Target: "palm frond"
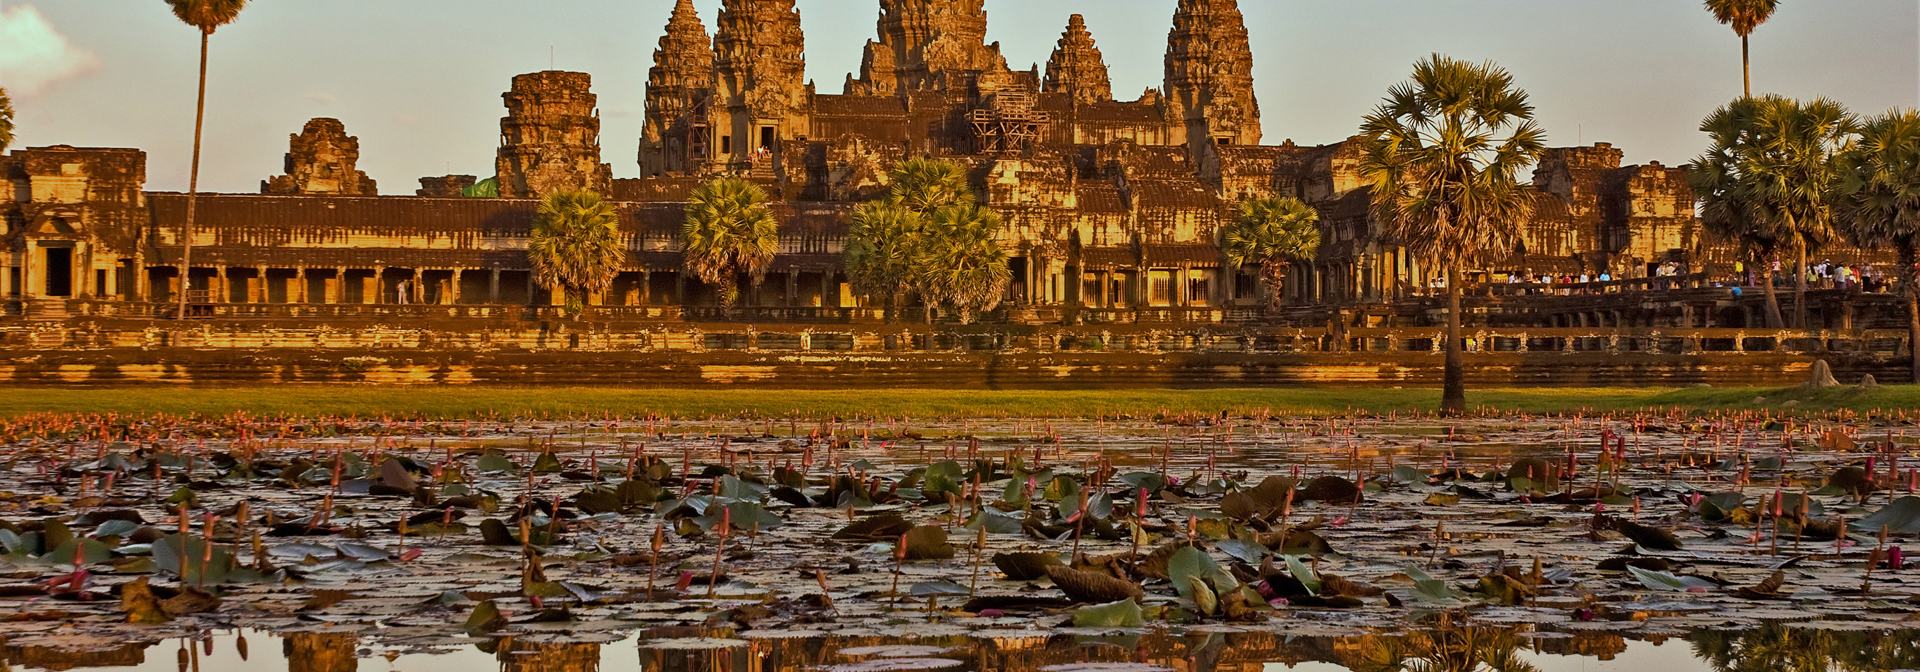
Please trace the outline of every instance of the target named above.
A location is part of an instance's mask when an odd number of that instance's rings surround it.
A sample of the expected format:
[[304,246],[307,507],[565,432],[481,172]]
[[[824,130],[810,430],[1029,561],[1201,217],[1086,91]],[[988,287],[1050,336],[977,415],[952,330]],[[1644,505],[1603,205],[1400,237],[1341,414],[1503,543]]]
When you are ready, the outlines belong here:
[[536,282],[546,289],[564,291],[568,313],[577,314],[584,309],[586,295],[607,291],[626,261],[627,249],[620,233],[617,210],[592,190],[558,192],[544,198],[536,212],[527,251]]
[[720,286],[723,307],[731,307],[735,291],[735,277],[746,274],[755,283],[760,282],[778,251],[779,243],[778,221],[766,207],[767,195],[761,188],[743,179],[722,176],[704,183],[694,191],[685,209],[686,218],[681,231],[683,262],[688,273],[704,282]]
[[1744,37],[1749,36],[1777,10],[1780,0],[1704,0],[1704,7],[1712,13],[1718,22],[1732,27],[1738,36]]
[[249,0],[166,0],[175,16],[184,23],[191,25],[208,34],[214,33],[218,28],[234,22]]
[[4,87],[0,87],[0,152],[4,152],[12,143],[14,136],[14,124],[15,114],[8,92]]
[[1525,92],[1515,87],[1511,74],[1491,63],[1474,64],[1437,55],[1415,65],[1412,80],[1393,87],[1379,107],[1365,118],[1362,172],[1372,184],[1372,209],[1389,237],[1401,243],[1415,256],[1439,266],[1453,264],[1468,265],[1515,248],[1520,226],[1532,213],[1534,191],[1520,181],[1522,171],[1536,163],[1545,149],[1545,133],[1533,120],[1535,111]]

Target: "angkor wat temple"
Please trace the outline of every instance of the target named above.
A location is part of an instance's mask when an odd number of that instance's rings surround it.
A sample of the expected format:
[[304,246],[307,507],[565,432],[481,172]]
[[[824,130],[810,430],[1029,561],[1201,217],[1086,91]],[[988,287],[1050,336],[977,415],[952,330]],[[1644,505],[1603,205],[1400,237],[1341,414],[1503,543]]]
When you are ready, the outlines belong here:
[[[839,254],[851,204],[885,193],[890,165],[926,153],[969,165],[976,192],[1005,217],[1014,278],[995,320],[1007,322],[1272,321],[1325,325],[1329,314],[1373,314],[1355,327],[1419,323],[1431,271],[1407,256],[1371,216],[1355,140],[1327,145],[1267,144],[1253,84],[1251,38],[1235,0],[1177,0],[1167,41],[1163,84],[1129,101],[1116,99],[1095,37],[1079,14],[1070,17],[1046,66],[1016,71],[986,35],[984,0],[881,0],[877,35],[839,93],[823,93],[804,78],[804,35],[794,0],[726,0],[710,32],[688,0],[680,0],[667,21],[648,81],[637,179],[613,179],[600,151],[601,124],[588,74],[551,71],[515,76],[505,101],[494,179],[499,197],[466,197],[479,178],[460,175],[421,178],[416,196],[381,196],[356,163],[362,148],[337,119],[314,119],[291,139],[284,174],[264,179],[260,195],[212,194],[199,197],[188,299],[213,314],[236,314],[234,306],[367,304],[549,306],[555,298],[532,283],[523,249],[537,199],[556,190],[589,187],[617,200],[632,254],[614,289],[594,301],[596,314],[662,319],[692,316],[715,303],[712,289],[686,277],[676,248],[683,202],[699,182],[721,174],[748,176],[773,194],[785,241],[770,274],[747,298],[746,319],[804,321],[872,319],[841,273]],[[56,146],[18,150],[0,159],[0,210],[8,236],[0,288],[8,313],[60,317],[71,299],[122,315],[162,315],[183,286],[178,272],[188,200],[184,194],[144,191],[146,154],[138,150]],[[1600,144],[1551,150],[1534,175],[1540,205],[1510,259],[1476,274],[1480,282],[1500,282],[1506,272],[1644,279],[1652,266],[1675,260],[1705,261],[1684,168],[1623,164],[1623,151]],[[1242,198],[1269,195],[1296,196],[1321,210],[1325,243],[1316,262],[1295,268],[1280,311],[1264,308],[1253,269],[1224,269],[1216,238]],[[1640,323],[1707,327],[1745,325],[1749,310],[1711,297],[1697,306],[1664,306]],[[1608,316],[1554,318],[1558,326],[1606,326]]]

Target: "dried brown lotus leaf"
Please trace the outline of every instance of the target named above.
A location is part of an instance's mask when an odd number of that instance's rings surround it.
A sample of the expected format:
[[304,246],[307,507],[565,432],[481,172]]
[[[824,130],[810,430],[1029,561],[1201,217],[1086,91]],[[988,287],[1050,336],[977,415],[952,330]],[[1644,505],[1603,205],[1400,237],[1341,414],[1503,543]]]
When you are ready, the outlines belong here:
[[1012,581],[1030,581],[1039,579],[1047,576],[1047,567],[1062,565],[1058,558],[1051,553],[1029,552],[1017,552],[1013,553],[996,553],[991,559],[994,565]]
[[1300,499],[1316,500],[1336,504],[1347,504],[1361,500],[1361,491],[1359,487],[1345,478],[1330,475],[1314,479],[1300,492]]
[[832,538],[846,540],[865,540],[869,541],[895,539],[913,529],[913,525],[898,514],[884,514],[854,521],[834,534]]
[[1144,590],[1137,584],[1100,573],[1075,570],[1063,565],[1056,565],[1047,567],[1047,575],[1066,596],[1078,603],[1102,604],[1130,598],[1144,597]]
[[905,560],[929,560],[950,559],[956,556],[956,548],[948,543],[946,529],[936,526],[921,526],[912,528],[904,534],[902,541],[905,546]]

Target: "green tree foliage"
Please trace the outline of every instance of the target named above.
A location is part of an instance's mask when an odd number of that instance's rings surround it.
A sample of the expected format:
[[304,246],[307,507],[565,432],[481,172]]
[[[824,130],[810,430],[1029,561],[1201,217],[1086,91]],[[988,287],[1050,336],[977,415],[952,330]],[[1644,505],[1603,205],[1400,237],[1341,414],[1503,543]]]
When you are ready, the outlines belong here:
[[686,271],[697,279],[717,287],[723,313],[729,317],[739,295],[737,277],[747,275],[755,286],[760,283],[778,250],[778,222],[766,208],[767,195],[761,188],[743,179],[723,177],[708,181],[695,190],[685,210],[686,218],[682,229],[681,242]]
[[843,253],[844,264],[850,283],[855,291],[867,296],[884,298],[888,320],[895,319],[902,297],[916,287],[916,256],[925,224],[920,213],[883,201],[876,201],[859,205],[850,218],[847,240]]
[[1732,28],[1742,40],[1744,93],[1746,97],[1752,97],[1749,36],[1777,10],[1780,0],[1704,0],[1705,8],[1712,13],[1717,21]]
[[189,279],[192,242],[197,207],[197,185],[203,137],[210,37],[218,28],[234,22],[249,0],[165,0],[178,19],[198,30],[201,37],[199,68],[199,83],[187,213],[182,232],[182,251],[179,270],[180,287],[177,316],[183,318],[187,316],[187,291],[190,287]]
[[889,320],[896,319],[898,305],[907,292],[918,292],[927,305],[929,322],[940,304],[952,305],[963,322],[971,320],[975,311],[995,308],[1012,277],[1006,251],[999,246],[998,235],[1004,224],[999,215],[977,204],[968,185],[966,167],[956,162],[921,156],[901,163],[890,172],[890,193],[884,200],[860,205],[850,219],[849,237],[844,256],[851,283],[861,293],[887,300]]
[[1222,250],[1229,268],[1235,269],[1254,264],[1260,265],[1266,302],[1273,307],[1279,305],[1285,280],[1292,264],[1311,261],[1316,257],[1321,243],[1318,212],[1299,199],[1288,197],[1244,199],[1239,205],[1239,218],[1223,232]]
[[4,152],[12,144],[14,136],[14,120],[15,114],[8,93],[4,87],[0,87],[0,152]]
[[592,190],[558,192],[544,198],[535,215],[527,251],[536,282],[549,290],[563,292],[566,313],[576,317],[584,311],[589,295],[606,292],[626,262],[627,250],[622,241],[616,208]]
[[1491,256],[1515,250],[1519,227],[1533,212],[1532,187],[1519,181],[1520,172],[1536,163],[1546,147],[1544,132],[1533,120],[1535,109],[1507,72],[1491,63],[1477,65],[1437,55],[1416,64],[1412,80],[1392,87],[1386,99],[1363,123],[1364,155],[1361,170],[1372,186],[1372,209],[1390,237],[1403,243],[1411,255],[1447,272],[1449,307],[1442,412],[1457,413],[1465,411],[1460,299],[1462,270]]
[[1759,260],[1767,296],[1770,326],[1782,326],[1779,306],[1772,284],[1772,263],[1786,254],[1797,255],[1795,325],[1805,327],[1805,271],[1807,256],[1827,243],[1833,235],[1831,192],[1838,173],[1834,158],[1847,146],[1857,122],[1840,104],[1823,98],[1807,102],[1771,95],[1737,100],[1707,116],[1700,127],[1712,140],[1709,149],[1689,165],[1689,179],[1702,204],[1701,215],[1706,230],[1721,239],[1738,243]]
[[1011,278],[1008,255],[997,240],[1004,223],[996,213],[973,203],[941,206],[928,217],[919,257],[919,285],[930,307],[939,304],[952,305],[963,324],[971,321],[975,310],[991,310],[998,305]]
[[[1893,249],[1899,254],[1901,279],[1909,314],[1910,345],[1920,348],[1920,281],[1913,269],[1920,260],[1920,110],[1894,110],[1862,123],[1857,143],[1838,157],[1835,208],[1835,226],[1853,243],[1865,249]],[[1920,382],[1920,349],[1914,349],[1912,365],[1915,382]]]

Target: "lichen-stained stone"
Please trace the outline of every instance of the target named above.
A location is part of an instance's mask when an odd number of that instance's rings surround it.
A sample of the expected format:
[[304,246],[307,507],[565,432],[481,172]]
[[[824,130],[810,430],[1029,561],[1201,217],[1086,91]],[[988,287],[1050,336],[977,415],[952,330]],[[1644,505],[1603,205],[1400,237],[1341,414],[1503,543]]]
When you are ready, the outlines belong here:
[[715,56],[711,40],[691,0],[679,0],[654,53],[654,66],[650,69],[646,90],[646,110],[639,157],[642,175],[655,175],[666,172],[682,172],[692,170],[693,159],[704,158],[701,147],[690,146],[688,134],[702,122],[700,108],[712,94],[715,82]]
[[378,196],[376,182],[356,167],[360,153],[358,137],[347,135],[343,122],[330,118],[315,118],[306,123],[301,133],[290,136],[290,148],[285,157],[285,173],[262,182],[261,193],[277,195],[317,195]]
[[597,98],[591,91],[591,76],[585,73],[547,71],[515,76],[511,90],[502,95],[509,113],[501,122],[501,145],[495,162],[501,198],[540,198],[557,191],[591,189],[606,195],[612,191],[611,167],[600,162],[600,119],[596,108]]

